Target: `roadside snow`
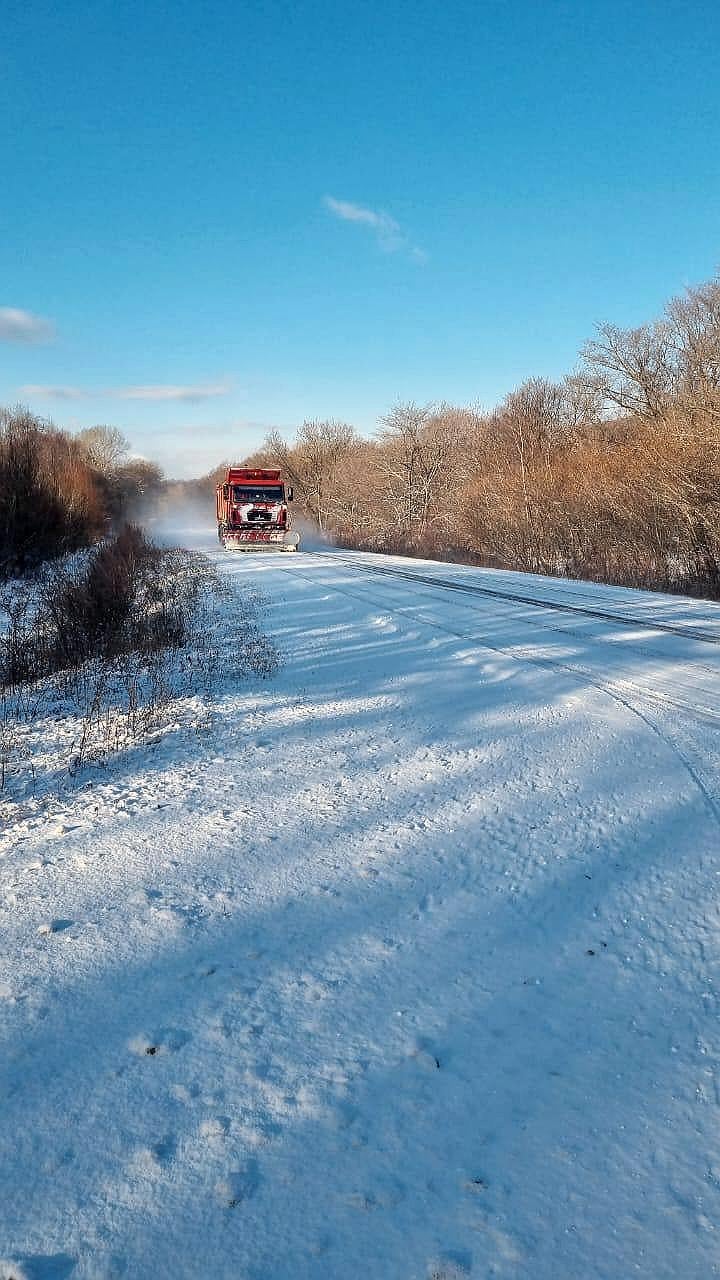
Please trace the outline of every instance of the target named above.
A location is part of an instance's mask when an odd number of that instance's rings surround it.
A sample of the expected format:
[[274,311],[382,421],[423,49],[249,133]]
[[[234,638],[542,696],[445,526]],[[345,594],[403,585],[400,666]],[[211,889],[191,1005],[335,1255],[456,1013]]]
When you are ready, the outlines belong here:
[[[150,744],[137,745],[71,789],[17,811],[0,840],[0,1097],[0,1254],[28,1277],[243,1277],[247,1280],[426,1280],[430,1277],[705,1278],[719,1273],[717,1235],[720,1218],[718,959],[720,648],[672,635],[628,628],[376,576],[331,555],[217,557],[227,574],[262,588],[270,602],[265,622],[285,657],[273,680],[221,686],[192,729],[184,717]],[[666,606],[673,621],[713,629],[712,605],[675,600]],[[388,565],[471,580],[479,571],[375,557]],[[654,617],[642,594],[613,591],[618,608]],[[588,584],[553,584],[553,588],[598,598]]]

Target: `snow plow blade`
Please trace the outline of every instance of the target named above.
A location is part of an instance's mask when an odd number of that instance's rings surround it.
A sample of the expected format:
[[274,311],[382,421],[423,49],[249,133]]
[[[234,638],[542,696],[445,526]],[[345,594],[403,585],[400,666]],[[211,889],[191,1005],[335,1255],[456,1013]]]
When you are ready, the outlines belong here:
[[244,530],[235,532],[226,532],[223,537],[223,543],[227,551],[269,551],[294,552],[299,549],[300,535],[292,530],[287,532],[264,530]]

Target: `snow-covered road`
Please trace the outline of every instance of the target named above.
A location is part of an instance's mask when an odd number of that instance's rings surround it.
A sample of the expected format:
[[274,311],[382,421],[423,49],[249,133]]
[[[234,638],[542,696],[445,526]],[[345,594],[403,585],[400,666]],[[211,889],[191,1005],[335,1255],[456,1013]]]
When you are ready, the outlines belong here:
[[131,752],[41,813],[29,808],[0,839],[0,1249],[33,1280],[91,1277],[334,1280],[519,1277],[537,1280],[702,1279],[720,1273],[720,973],[720,609],[712,604],[423,562],[331,551],[294,556],[216,556],[231,578],[261,586],[268,598],[266,623],[286,658],[273,680],[219,689],[210,730],[169,732],[158,744]]

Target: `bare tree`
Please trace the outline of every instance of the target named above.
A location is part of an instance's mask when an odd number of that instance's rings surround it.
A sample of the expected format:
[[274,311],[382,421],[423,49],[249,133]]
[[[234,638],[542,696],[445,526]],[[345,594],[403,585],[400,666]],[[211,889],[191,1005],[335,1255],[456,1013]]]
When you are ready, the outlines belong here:
[[384,429],[379,438],[378,468],[383,478],[386,502],[391,511],[396,530],[410,536],[423,534],[435,517],[440,518],[438,503],[450,488],[457,487],[457,466],[460,441],[464,434],[469,435],[467,415],[448,406],[424,407],[409,403],[396,405],[382,421]]
[[334,490],[342,465],[360,443],[354,428],[343,422],[332,420],[306,420],[299,429],[295,444],[291,449],[276,432],[270,433],[265,439],[264,452],[273,456],[296,486],[308,513],[317,523],[321,531],[326,530],[332,506]]
[[586,345],[583,353],[585,361],[592,373],[598,376],[606,401],[625,413],[632,414],[644,421],[657,421],[665,418],[675,387],[675,376],[670,345],[670,334],[666,324],[659,322],[654,325],[630,329],[623,329],[606,323],[599,328],[599,337]]
[[698,288],[688,289],[684,297],[672,299],[666,308],[667,327],[670,345],[676,369],[678,407],[682,413],[692,416],[697,425],[699,416],[704,418],[714,433],[720,420],[720,280],[715,279]]
[[89,463],[104,476],[110,476],[126,457],[130,449],[130,442],[116,426],[96,425],[79,432],[77,439]]
[[603,421],[605,399],[603,389],[603,380],[599,375],[580,371],[567,376],[563,382],[562,418],[570,438],[574,440],[582,433],[598,426]]

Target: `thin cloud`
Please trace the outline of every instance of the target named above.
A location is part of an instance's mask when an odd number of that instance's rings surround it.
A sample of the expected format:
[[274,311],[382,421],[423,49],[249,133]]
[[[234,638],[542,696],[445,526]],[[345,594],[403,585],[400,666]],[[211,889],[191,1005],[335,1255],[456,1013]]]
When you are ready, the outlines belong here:
[[373,209],[351,202],[337,199],[329,195],[324,197],[324,205],[332,214],[340,220],[368,227],[373,231],[381,248],[387,253],[406,252],[417,263],[426,263],[428,254],[411,242],[395,219],[383,211]]
[[182,385],[164,384],[154,384],[102,389],[91,391],[74,386],[30,384],[20,388],[21,394],[33,397],[40,397],[58,400],[82,400],[102,398],[156,402],[172,402],[197,403],[228,394],[232,387],[230,380],[216,383]]
[[66,385],[50,385],[28,384],[20,387],[20,394],[32,397],[41,397],[59,400],[73,400],[86,398],[87,393],[80,388]]
[[144,400],[157,402],[176,401],[190,403],[195,403],[225,395],[231,390],[231,384],[225,381],[220,383],[210,384],[184,385],[155,385],[133,386],[116,390],[113,394],[119,399],[128,400]]
[[350,202],[338,200],[327,195],[324,202],[329,211],[341,220],[368,226],[374,230],[382,247],[392,252],[404,246],[405,241],[398,223],[389,215],[381,211],[376,211]]
[[55,328],[51,322],[28,311],[17,308],[0,307],[0,341],[29,345],[36,345],[51,342],[55,335]]

